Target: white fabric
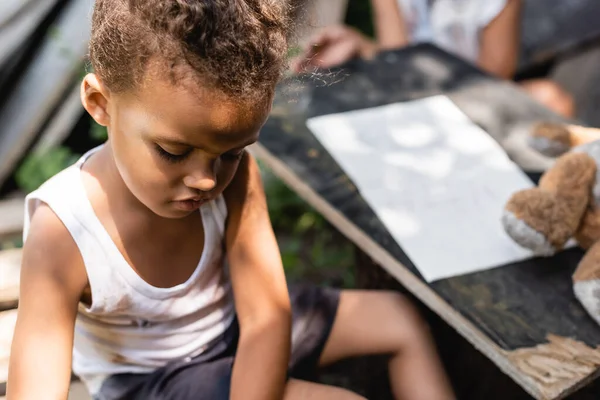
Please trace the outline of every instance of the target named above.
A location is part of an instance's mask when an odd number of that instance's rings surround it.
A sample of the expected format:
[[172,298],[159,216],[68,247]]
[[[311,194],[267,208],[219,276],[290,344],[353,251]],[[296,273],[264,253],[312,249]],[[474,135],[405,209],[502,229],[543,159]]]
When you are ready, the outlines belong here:
[[73,355],[73,370],[86,384],[92,394],[97,392],[105,378],[115,373],[148,373],[170,361],[194,356],[201,353],[207,345],[225,331],[234,317],[233,299],[222,247],[227,211],[223,197],[203,205],[200,210],[205,234],[204,250],[197,268],[186,282],[170,288],[160,288],[152,286],[139,277],[126,261],[97,217],[86,194],[81,178],[81,166],[93,150],[81,158],[77,163],[54,176],[38,189],[26,197],[24,240],[28,233],[30,220],[37,206],[42,202],[48,204],[70,232],[83,258],[92,294],[92,303],[90,309],[80,303],[76,322]]
[[497,17],[504,8],[507,0],[398,0],[402,15],[408,30],[410,43],[428,42],[433,43],[446,50],[471,62],[476,63],[479,53],[479,39],[481,32],[493,19]]

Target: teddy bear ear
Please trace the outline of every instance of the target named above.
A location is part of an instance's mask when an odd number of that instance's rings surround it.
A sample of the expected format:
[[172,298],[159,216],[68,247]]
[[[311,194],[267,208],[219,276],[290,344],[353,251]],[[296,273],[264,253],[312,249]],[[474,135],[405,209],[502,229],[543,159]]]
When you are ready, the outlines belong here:
[[528,145],[545,156],[552,157],[556,157],[565,153],[571,149],[571,142],[570,133],[565,125],[563,124],[548,122],[542,122],[533,126],[530,136],[528,138]]
[[582,259],[578,267],[573,276],[573,287],[575,295],[586,310],[599,325],[600,323],[600,243],[597,243],[590,248]]
[[519,218],[512,212],[505,209],[502,216],[501,221],[505,232],[512,240],[520,246],[531,251],[533,255],[546,257],[551,256],[556,253],[557,249],[553,246],[545,236],[528,225],[524,220]]

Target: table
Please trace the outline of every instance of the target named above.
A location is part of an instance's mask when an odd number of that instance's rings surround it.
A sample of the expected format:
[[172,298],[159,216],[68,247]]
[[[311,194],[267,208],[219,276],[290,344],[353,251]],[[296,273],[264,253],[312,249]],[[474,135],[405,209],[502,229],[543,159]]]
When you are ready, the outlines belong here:
[[541,120],[560,120],[557,116],[531,100],[511,83],[492,78],[470,65],[431,45],[423,44],[396,51],[383,52],[373,61],[352,61],[339,70],[307,76],[287,78],[279,87],[272,114],[263,129],[259,142],[253,149],[255,156],[270,167],[278,176],[423,303],[436,313],[531,395],[539,399],[561,399],[582,387],[600,374],[600,330],[573,296],[570,277],[582,255],[580,249],[571,249],[550,258],[529,260],[500,268],[447,279],[428,284],[364,200],[354,185],[306,127],[306,119],[310,117],[410,100],[443,93],[455,102],[460,109],[498,141],[515,161],[534,178],[553,162],[527,149],[524,139],[531,124]]

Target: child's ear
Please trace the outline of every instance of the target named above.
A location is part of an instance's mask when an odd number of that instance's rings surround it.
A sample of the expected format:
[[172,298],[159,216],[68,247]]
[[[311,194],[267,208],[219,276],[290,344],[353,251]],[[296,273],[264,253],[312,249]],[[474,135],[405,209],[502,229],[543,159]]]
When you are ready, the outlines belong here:
[[101,83],[97,76],[92,73],[88,73],[84,78],[81,84],[80,96],[83,106],[93,119],[99,124],[107,127],[110,121],[110,116],[108,110],[108,106],[109,94],[107,90]]

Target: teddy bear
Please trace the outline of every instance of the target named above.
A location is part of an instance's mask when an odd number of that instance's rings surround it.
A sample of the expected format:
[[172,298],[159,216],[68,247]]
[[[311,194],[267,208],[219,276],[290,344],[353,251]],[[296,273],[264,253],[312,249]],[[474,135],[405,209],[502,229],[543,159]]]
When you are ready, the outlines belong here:
[[556,123],[540,123],[535,126],[529,138],[529,145],[544,155],[556,158],[554,164],[544,172],[537,186],[514,193],[507,202],[503,211],[502,222],[505,231],[516,243],[538,256],[550,256],[563,249],[568,242],[573,240],[586,252],[573,275],[573,287],[575,296],[595,321],[600,325],[600,130],[574,125],[564,125]]

